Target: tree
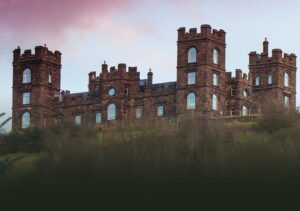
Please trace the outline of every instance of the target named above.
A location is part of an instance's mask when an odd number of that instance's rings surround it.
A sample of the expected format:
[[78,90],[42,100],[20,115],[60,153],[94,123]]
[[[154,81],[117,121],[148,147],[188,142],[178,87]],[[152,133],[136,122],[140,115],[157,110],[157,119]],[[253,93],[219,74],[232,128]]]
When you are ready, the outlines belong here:
[[[5,132],[4,126],[11,120],[11,117],[8,118],[4,121],[1,123],[0,124],[0,134],[6,133]],[[0,118],[4,116],[6,114],[4,113],[0,113]]]

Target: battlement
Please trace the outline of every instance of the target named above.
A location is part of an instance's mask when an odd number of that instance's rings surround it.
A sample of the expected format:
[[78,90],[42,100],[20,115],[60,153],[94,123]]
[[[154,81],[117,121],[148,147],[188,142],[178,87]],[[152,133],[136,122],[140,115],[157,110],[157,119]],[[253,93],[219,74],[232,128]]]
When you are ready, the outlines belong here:
[[233,77],[231,72],[227,72],[226,79],[227,81],[236,82],[242,82],[246,83],[251,82],[251,76],[247,74],[242,72],[242,70],[238,69],[236,69],[235,72],[235,77]]
[[264,45],[263,49],[264,48],[263,52],[260,54],[259,54],[255,51],[249,53],[249,65],[264,65],[274,63],[281,63],[285,65],[296,67],[296,55],[292,53],[292,54],[283,53],[281,49],[274,49],[272,50],[272,54],[269,58],[268,53],[268,43],[266,39],[263,44]]
[[23,54],[21,52],[21,48],[19,47],[13,51],[13,60],[14,62],[23,61],[30,59],[34,60],[35,59],[42,59],[47,61],[54,62],[58,64],[61,64],[61,56],[62,54],[58,51],[53,52],[49,50],[48,49],[45,44],[45,46],[36,46],[35,49],[35,53],[33,54],[31,50],[32,49],[29,49],[25,50]]
[[187,31],[186,33],[186,28],[184,27],[179,28],[178,31],[178,41],[186,41],[198,39],[211,39],[215,40],[219,42],[225,43],[226,32],[225,31],[221,29],[221,30],[212,29],[210,25],[204,24],[206,25],[201,25],[201,29],[199,33],[197,32],[197,28],[190,28],[188,33]]

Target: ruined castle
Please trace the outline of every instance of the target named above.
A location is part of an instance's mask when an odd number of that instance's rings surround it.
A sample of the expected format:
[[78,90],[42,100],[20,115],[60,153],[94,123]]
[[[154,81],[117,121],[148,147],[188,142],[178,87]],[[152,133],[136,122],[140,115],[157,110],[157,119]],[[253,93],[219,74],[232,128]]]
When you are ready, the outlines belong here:
[[149,71],[146,79],[141,79],[137,67],[128,67],[124,64],[120,64],[116,67],[109,67],[106,63],[102,64],[102,70],[100,74],[89,72],[88,92],[74,93],[67,91],[62,91],[60,87],[61,81],[61,55],[59,51],[52,52],[45,46],[37,46],[34,53],[27,49],[22,53],[19,47],[13,51],[13,129],[23,129],[31,127],[44,127],[52,123],[61,124],[65,122],[72,122],[77,125],[94,126],[125,120],[139,121],[145,119],[175,118],[190,112],[197,112],[215,116],[251,115],[259,113],[264,101],[274,101],[286,107],[295,108],[296,104],[296,54],[283,54],[281,49],[273,49],[269,55],[268,40],[263,41],[263,52],[259,54],[255,52],[249,53],[249,73],[245,74],[240,70],[236,70],[234,78],[230,72],[226,72],[225,66],[226,52],[225,31],[212,29],[210,25],[202,25],[199,33],[196,28],[192,28],[187,32],[185,28],[178,28],[177,53],[177,81],[155,84],[153,81],[153,71]]

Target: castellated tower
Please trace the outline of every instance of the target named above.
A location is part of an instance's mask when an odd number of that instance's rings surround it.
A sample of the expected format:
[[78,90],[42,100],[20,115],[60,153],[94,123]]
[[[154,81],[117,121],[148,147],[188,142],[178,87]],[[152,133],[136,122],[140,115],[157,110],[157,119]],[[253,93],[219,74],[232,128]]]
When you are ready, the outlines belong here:
[[226,76],[225,71],[225,47],[226,49],[225,38],[226,34],[224,30],[212,30],[210,25],[202,25],[200,33],[198,33],[196,28],[191,28],[187,33],[185,28],[178,28],[178,35],[177,68],[177,114],[181,114],[192,111],[199,111],[205,113],[209,112],[215,115],[223,115],[225,108],[225,80]]
[[13,53],[13,124],[13,129],[46,126],[47,122],[51,119],[53,110],[52,105],[54,97],[59,94],[60,90],[61,57],[60,51],[50,52],[46,46],[36,46],[34,55],[30,50],[26,50],[22,55],[20,48],[15,49]]
[[280,105],[294,109],[295,109],[296,105],[296,54],[283,54],[281,49],[273,49],[271,57],[269,55],[268,42],[266,38],[263,44],[263,51],[260,55],[255,52],[251,52],[249,55],[249,72],[252,77],[253,93],[257,96],[261,97],[263,101],[263,105],[267,102],[277,103]]

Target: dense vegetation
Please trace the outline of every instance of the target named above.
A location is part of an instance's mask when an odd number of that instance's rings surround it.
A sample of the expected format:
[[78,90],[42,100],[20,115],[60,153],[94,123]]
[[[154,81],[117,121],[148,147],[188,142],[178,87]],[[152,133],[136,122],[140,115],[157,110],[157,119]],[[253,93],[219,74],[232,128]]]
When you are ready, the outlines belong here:
[[[255,123],[226,122],[216,119],[212,120],[200,115],[192,115],[177,122],[170,121],[146,122],[138,124],[126,124],[100,129],[89,129],[72,126],[58,127],[54,126],[42,130],[34,129],[22,132],[13,132],[1,138],[1,153],[0,160],[3,164],[16,159],[0,176],[0,187],[6,191],[13,190],[28,190],[32,189],[53,190],[59,189],[71,192],[84,189],[86,191],[97,190],[97,194],[106,194],[118,191],[140,191],[168,193],[187,192],[193,191],[207,194],[217,192],[233,192],[237,191],[258,192],[267,190],[271,193],[298,189],[300,178],[300,119],[299,114],[279,108],[273,108],[267,110],[263,116]],[[28,168],[18,171],[22,166]]]

